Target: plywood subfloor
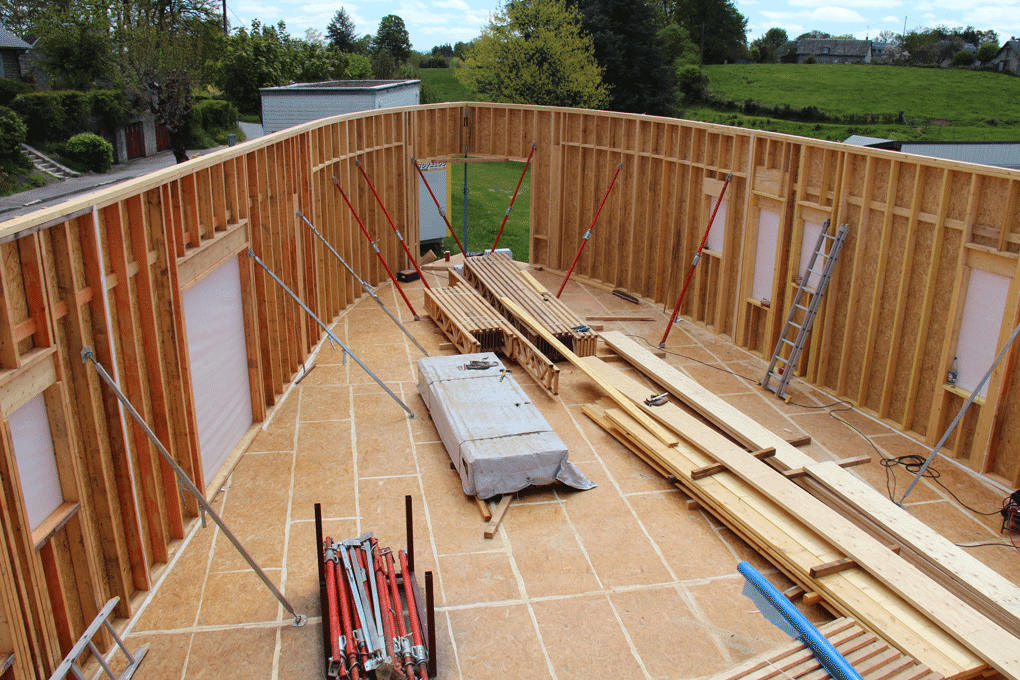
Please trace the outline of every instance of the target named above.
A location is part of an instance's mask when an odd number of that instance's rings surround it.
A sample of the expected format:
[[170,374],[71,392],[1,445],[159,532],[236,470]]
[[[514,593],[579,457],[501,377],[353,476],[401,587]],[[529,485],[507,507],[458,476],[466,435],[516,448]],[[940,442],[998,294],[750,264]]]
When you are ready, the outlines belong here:
[[[411,421],[353,361],[341,366],[341,353],[325,345],[309,375],[287,395],[214,500],[227,522],[309,623],[304,628],[291,628],[291,621],[215,527],[197,528],[175,547],[173,560],[126,629],[129,646],[152,645],[138,678],[189,678],[308,679],[321,677],[321,633],[314,552],[313,503],[322,503],[327,533],[339,538],[373,531],[384,546],[404,547],[404,495],[414,496],[418,573],[435,572],[440,678],[469,680],[506,675],[563,680],[609,674],[623,678],[696,678],[710,675],[787,641],[743,596],[737,562],[748,559],[783,589],[791,585],[727,529],[700,510],[686,510],[684,496],[585,417],[580,407],[601,395],[575,368],[561,363],[560,396],[555,399],[521,372],[517,378],[570,449],[570,457],[599,487],[583,493],[557,487],[520,493],[494,539],[486,541],[477,507],[464,493],[415,387],[415,362],[421,354],[369,299],[362,299],[337,321],[335,332],[420,415]],[[830,396],[795,382],[789,406],[756,387],[766,362],[685,321],[670,334],[669,361],[787,439],[809,433],[815,442],[805,449],[820,460],[875,453],[865,439],[829,415]],[[955,541],[1000,541],[997,521],[963,511],[942,489],[925,479],[907,502],[910,511]],[[598,289],[571,283],[563,299],[580,314],[651,314],[661,321],[604,324],[658,342],[668,316],[646,304],[635,306]],[[988,510],[998,507],[1005,493],[950,462],[937,462],[943,481],[969,505]],[[886,457],[928,452],[921,445],[852,410],[837,414],[868,435]],[[390,285],[379,293],[432,354],[446,341],[429,321],[413,322]],[[1014,581],[1020,581],[1020,557],[1002,548],[975,548],[975,555]],[[876,463],[853,469],[880,490],[886,490],[885,470]],[[413,303],[423,308],[421,282],[408,287]],[[802,608],[816,622],[830,620],[824,609]],[[559,287],[558,277],[534,272],[547,288]],[[894,476],[901,494],[910,477],[900,470]],[[445,285],[445,276],[429,274],[434,285]]]

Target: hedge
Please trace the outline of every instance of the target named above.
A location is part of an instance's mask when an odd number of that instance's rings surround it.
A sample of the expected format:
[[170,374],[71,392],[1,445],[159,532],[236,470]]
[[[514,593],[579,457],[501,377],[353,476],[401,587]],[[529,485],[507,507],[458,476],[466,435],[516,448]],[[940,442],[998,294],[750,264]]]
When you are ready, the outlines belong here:
[[71,138],[64,147],[66,153],[70,159],[84,165],[90,170],[101,173],[108,171],[113,164],[113,146],[100,136],[90,133],[81,133]]
[[0,106],[0,156],[5,157],[16,156],[20,151],[20,146],[25,140],[27,132],[26,126],[17,114],[8,107]]

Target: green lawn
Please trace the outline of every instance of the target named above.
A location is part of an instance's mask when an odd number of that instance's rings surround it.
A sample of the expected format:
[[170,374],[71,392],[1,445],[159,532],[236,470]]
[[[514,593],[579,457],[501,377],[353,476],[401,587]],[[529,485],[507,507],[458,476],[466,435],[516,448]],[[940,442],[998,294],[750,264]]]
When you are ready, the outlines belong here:
[[690,107],[681,114],[686,118],[828,139],[843,139],[852,133],[908,140],[958,141],[967,140],[1015,140],[1020,134],[1020,112],[1014,103],[1020,100],[1020,78],[1002,74],[954,69],[929,69],[871,65],[809,65],[755,64],[705,67],[710,92],[716,97],[741,102],[750,99],[770,106],[815,107],[830,115],[904,114],[909,123],[875,124],[866,122],[853,124],[805,123],[716,110],[705,106]]
[[[452,190],[450,219],[459,239],[463,240],[463,181],[465,164],[468,172],[468,239],[465,245],[469,252],[476,252],[491,248],[503,219],[524,165],[520,162],[454,164],[452,168]],[[506,226],[498,244],[499,248],[511,248],[515,260],[527,261],[529,253],[530,195],[530,168],[522,184]],[[445,247],[453,253],[460,252],[451,236],[446,236]]]
[[466,87],[456,78],[455,69],[447,68],[445,69],[421,69],[420,73],[424,92],[428,94],[429,103],[467,101],[479,101],[478,95]]

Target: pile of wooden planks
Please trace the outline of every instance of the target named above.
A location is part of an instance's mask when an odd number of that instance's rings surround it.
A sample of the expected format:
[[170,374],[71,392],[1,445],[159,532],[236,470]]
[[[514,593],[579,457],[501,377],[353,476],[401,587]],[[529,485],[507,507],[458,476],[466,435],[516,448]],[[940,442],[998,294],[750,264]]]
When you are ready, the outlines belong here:
[[991,667],[1012,680],[1020,680],[1020,660],[1013,651],[1020,648],[1014,627],[1003,627],[899,556],[892,550],[787,478],[806,478],[815,461],[620,333],[602,334],[607,344],[684,403],[647,406],[648,388],[595,357],[576,357],[511,300],[501,301],[608,393],[611,399],[584,406],[584,412],[665,476],[670,478],[766,557],[809,594],[838,615],[852,616],[901,651],[947,678],[967,678]]
[[450,287],[425,289],[425,307],[432,319],[461,354],[488,352],[497,352],[515,361],[541,385],[554,394],[558,394],[559,370],[533,343],[490,306],[480,294],[468,285],[454,270],[450,270]]
[[584,320],[540,284],[534,277],[523,270],[511,259],[502,252],[468,258],[465,263],[464,277],[471,285],[478,289],[488,302],[525,335],[547,356],[555,361],[562,360],[562,356],[557,352],[532,328],[500,302],[500,298],[506,297],[526,311],[556,338],[578,356],[589,356],[594,354],[597,346],[597,335],[589,330]]
[[[819,627],[819,630],[865,680],[941,680],[942,676],[888,645],[884,640],[864,629],[854,619],[842,617]],[[708,680],[772,680],[778,678],[793,680],[825,678],[827,674],[813,654],[802,642],[795,640],[779,648],[763,654],[708,678]]]
[[[607,344],[683,402],[686,409],[672,403],[654,408],[642,405],[649,389],[593,357],[582,360],[609,385],[682,438],[679,446],[669,447],[612,403],[585,406],[585,412],[652,465],[671,478],[763,554],[806,591],[819,594],[826,606],[843,615],[850,615],[903,651],[946,677],[968,677],[990,666],[1012,680],[1020,677],[1020,662],[1015,651],[1020,645],[1015,626],[1003,625],[986,612],[1012,609],[1016,587],[996,575],[980,572],[984,583],[970,584],[976,592],[968,601],[948,579],[933,578],[783,475],[793,471],[832,480],[851,476],[831,463],[819,464],[620,333],[603,334]],[[776,449],[765,461],[749,454],[747,450]],[[712,465],[717,473],[694,480],[695,472]],[[955,560],[965,560],[962,551],[956,550]]]

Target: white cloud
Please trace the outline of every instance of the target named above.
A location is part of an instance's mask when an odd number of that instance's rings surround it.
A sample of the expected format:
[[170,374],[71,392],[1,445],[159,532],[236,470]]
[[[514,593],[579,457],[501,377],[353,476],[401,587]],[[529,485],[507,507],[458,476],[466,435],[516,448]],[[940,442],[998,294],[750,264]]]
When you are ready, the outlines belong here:
[[887,16],[882,19],[883,22],[897,22],[899,21],[899,17],[890,15],[891,16]]
[[436,7],[454,9],[464,11],[470,11],[470,6],[463,0],[438,0],[433,3]]
[[810,15],[812,20],[820,22],[861,23],[865,23],[864,17],[854,10],[836,6],[824,6],[816,9]]

